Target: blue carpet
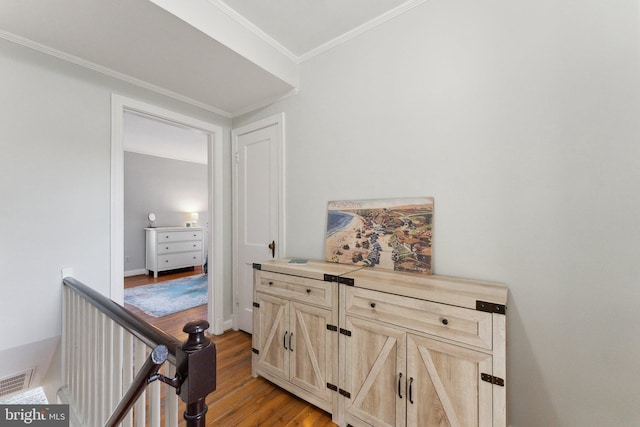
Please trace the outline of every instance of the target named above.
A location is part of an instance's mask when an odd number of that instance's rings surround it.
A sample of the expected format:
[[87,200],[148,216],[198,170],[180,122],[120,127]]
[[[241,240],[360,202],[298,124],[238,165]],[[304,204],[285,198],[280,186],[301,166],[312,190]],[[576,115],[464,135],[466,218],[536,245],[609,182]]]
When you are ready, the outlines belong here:
[[124,289],[124,300],[126,304],[130,304],[139,308],[146,313],[155,317],[159,317],[201,305],[206,304],[208,300],[208,287],[206,274],[201,274],[153,284]]

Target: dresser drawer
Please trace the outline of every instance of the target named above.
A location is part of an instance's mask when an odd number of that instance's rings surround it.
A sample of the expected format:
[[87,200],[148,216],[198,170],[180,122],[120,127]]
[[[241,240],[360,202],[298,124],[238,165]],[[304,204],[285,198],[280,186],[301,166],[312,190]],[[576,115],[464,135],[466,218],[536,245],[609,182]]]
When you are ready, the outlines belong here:
[[168,254],[158,256],[158,268],[161,270],[191,266],[197,265],[202,263],[202,251],[195,251],[193,252],[187,252]]
[[331,307],[334,283],[324,281],[283,274],[261,271],[259,274],[259,279],[255,285],[257,291],[298,301],[313,304],[324,307]]
[[202,230],[196,230],[192,231],[177,231],[157,232],[157,240],[158,244],[162,244],[164,242],[173,242],[195,240],[202,240],[203,233]]
[[346,314],[364,317],[396,325],[419,332],[444,338],[489,350],[492,350],[492,318],[490,313],[436,303],[429,301],[358,288],[345,286]]
[[165,254],[179,252],[183,252],[201,250],[202,248],[202,241],[183,241],[185,242],[163,243],[159,243],[157,249],[157,254]]

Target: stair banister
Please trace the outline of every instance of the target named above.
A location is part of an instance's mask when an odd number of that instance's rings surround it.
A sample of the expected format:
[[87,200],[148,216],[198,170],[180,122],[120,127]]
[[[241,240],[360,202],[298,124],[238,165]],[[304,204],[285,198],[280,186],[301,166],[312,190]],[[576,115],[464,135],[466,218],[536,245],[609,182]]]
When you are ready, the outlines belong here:
[[[216,388],[216,347],[204,334],[210,325],[204,320],[188,322],[182,330],[188,334],[188,339],[182,343],[74,278],[68,277],[63,280],[65,287],[65,302],[64,327],[65,344],[62,357],[70,358],[66,366],[73,366],[75,362],[83,363],[88,361],[98,365],[103,362],[107,365],[114,363],[109,357],[89,345],[98,343],[98,339],[91,336],[96,325],[105,331],[107,320],[89,320],[87,325],[73,326],[92,310],[97,310],[102,319],[107,318],[146,346],[153,349],[142,366],[140,358],[135,362],[138,367],[136,375],[118,405],[101,402],[97,403],[85,398],[86,392],[96,391],[99,386],[90,381],[101,377],[85,366],[80,369],[80,376],[89,376],[90,380],[74,377],[68,373],[64,374],[68,383],[65,389],[78,388],[73,393],[79,394],[78,403],[89,408],[80,408],[80,413],[88,416],[87,423],[104,425],[108,427],[115,426],[125,420],[124,425],[132,425],[125,417],[148,384],[158,380],[171,386],[186,404],[184,418],[188,427],[204,427],[207,408],[205,402],[206,396]],[[99,342],[98,347],[103,350],[109,346],[105,342],[118,343],[120,363],[116,369],[116,377],[121,368],[125,374],[130,368],[121,360],[125,359],[126,339],[110,336]],[[158,371],[167,359],[175,368],[175,378],[168,378]],[[144,401],[136,414],[136,425],[144,425]],[[159,407],[150,412],[152,423],[159,424]],[[79,349],[89,350],[90,356],[74,354]],[[145,351],[136,350],[133,359],[145,356]],[[80,298],[84,299],[79,308],[72,308],[74,303],[78,304]],[[90,343],[80,343],[72,341],[78,337]],[[169,420],[174,426],[176,421]]]

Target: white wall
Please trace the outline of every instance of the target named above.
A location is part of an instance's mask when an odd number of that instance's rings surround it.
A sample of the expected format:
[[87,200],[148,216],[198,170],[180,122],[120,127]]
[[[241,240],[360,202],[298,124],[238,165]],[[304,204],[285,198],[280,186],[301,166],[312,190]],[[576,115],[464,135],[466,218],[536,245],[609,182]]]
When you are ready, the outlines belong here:
[[[111,94],[117,93],[222,126],[228,130],[231,121],[208,112],[5,41],[0,39],[0,211],[0,338],[0,351],[61,335],[61,267],[72,265],[75,277],[107,296],[110,291],[110,197]],[[230,197],[230,166],[224,171],[226,198]],[[225,283],[230,283],[230,260],[225,260]],[[224,156],[230,157],[229,137],[225,131]],[[230,229],[230,207],[225,212],[225,228]],[[230,235],[225,237],[225,247],[230,248]]]
[[639,11],[637,1],[553,0],[518,2],[503,0],[432,0],[394,20],[302,65],[300,94],[258,112],[234,120],[234,128],[281,111],[286,112],[286,228],[288,256],[322,258],[327,200],[411,196],[435,196],[434,268],[437,274],[504,282],[510,289],[508,309],[508,396],[510,426],[640,426],[640,319],[638,315],[640,303],[640,193]]
[[[208,227],[208,192],[207,165],[203,164],[129,152],[124,152],[124,266],[125,274],[132,271],[137,274],[146,268],[146,236],[145,227],[149,226],[148,215],[151,211],[156,214],[155,227],[171,226],[184,227],[190,212],[199,212],[197,227]],[[204,255],[209,252],[204,247]],[[203,145],[208,142],[204,138]]]

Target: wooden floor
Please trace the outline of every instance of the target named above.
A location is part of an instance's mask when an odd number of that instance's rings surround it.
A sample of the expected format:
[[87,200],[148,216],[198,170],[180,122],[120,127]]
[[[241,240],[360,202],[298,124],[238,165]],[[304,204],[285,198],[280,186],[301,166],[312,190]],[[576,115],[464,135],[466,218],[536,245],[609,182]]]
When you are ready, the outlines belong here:
[[[281,389],[262,378],[251,378],[251,335],[240,331],[236,332],[230,330],[219,336],[209,336],[217,349],[217,389],[207,397],[207,426],[233,427],[238,426],[303,426],[307,427],[335,426],[330,415]],[[182,341],[186,339],[186,334],[182,330],[183,325],[189,321],[207,318],[207,306],[205,305],[158,318],[146,314],[134,306],[126,305],[127,308],[150,323]],[[125,288],[169,280],[203,272],[200,268],[177,273],[162,275],[156,279],[151,276],[142,275],[125,278]],[[180,414],[184,413],[184,405],[181,401]]]

